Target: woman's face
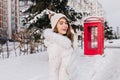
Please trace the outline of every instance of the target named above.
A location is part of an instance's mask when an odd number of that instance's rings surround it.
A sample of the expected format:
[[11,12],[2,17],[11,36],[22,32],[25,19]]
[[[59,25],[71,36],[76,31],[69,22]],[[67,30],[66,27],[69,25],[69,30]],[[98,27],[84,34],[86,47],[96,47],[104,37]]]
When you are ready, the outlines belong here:
[[66,19],[65,18],[61,18],[58,22],[57,24],[57,28],[58,32],[59,33],[63,35],[66,34],[68,28],[68,24]]

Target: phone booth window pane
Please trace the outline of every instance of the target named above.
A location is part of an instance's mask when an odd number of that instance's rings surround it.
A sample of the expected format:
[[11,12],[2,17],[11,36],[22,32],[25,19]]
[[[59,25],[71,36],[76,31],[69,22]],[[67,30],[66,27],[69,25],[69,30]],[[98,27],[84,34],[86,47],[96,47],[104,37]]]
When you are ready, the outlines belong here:
[[87,47],[90,48],[91,48],[91,26],[88,27],[88,28],[87,41]]
[[98,28],[96,27],[91,27],[91,48],[98,48],[98,37],[97,39],[98,35]]

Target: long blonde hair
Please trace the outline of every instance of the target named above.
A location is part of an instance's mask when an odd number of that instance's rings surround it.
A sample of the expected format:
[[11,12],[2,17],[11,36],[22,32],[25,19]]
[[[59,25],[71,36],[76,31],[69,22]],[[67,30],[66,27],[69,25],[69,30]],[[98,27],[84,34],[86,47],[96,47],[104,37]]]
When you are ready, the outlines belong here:
[[[61,17],[65,19],[66,19],[68,25],[68,29],[65,35],[64,33],[64,36],[68,37],[71,41],[72,43],[74,41],[73,38],[74,35],[72,33],[70,29],[72,29],[69,27],[71,27],[69,23],[69,22],[65,17]],[[53,30],[54,32],[58,33],[57,24]],[[59,21],[61,19],[60,17]]]

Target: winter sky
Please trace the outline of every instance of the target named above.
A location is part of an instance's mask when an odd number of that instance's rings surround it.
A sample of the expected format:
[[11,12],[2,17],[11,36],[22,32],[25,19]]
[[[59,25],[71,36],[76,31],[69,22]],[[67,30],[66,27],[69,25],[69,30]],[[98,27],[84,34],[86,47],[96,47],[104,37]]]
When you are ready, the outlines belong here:
[[104,11],[105,9],[105,14],[108,22],[110,26],[112,26],[115,31],[116,31],[116,28],[118,25],[120,29],[120,0],[97,0],[102,4]]

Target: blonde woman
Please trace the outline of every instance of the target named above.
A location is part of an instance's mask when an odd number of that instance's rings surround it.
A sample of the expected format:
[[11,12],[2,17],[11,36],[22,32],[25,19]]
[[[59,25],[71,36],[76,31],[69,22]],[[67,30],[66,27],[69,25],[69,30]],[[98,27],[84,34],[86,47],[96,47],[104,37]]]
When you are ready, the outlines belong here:
[[50,17],[50,18],[52,29],[47,29],[44,31],[45,43],[46,47],[47,45],[47,50],[49,57],[49,68],[50,78],[48,79],[53,80],[70,80],[69,77],[69,75],[67,69],[71,56],[73,52],[74,47],[73,43],[74,45],[74,36],[72,32],[71,33],[71,28],[69,24],[68,20],[66,16],[60,13],[57,13],[51,16]]

